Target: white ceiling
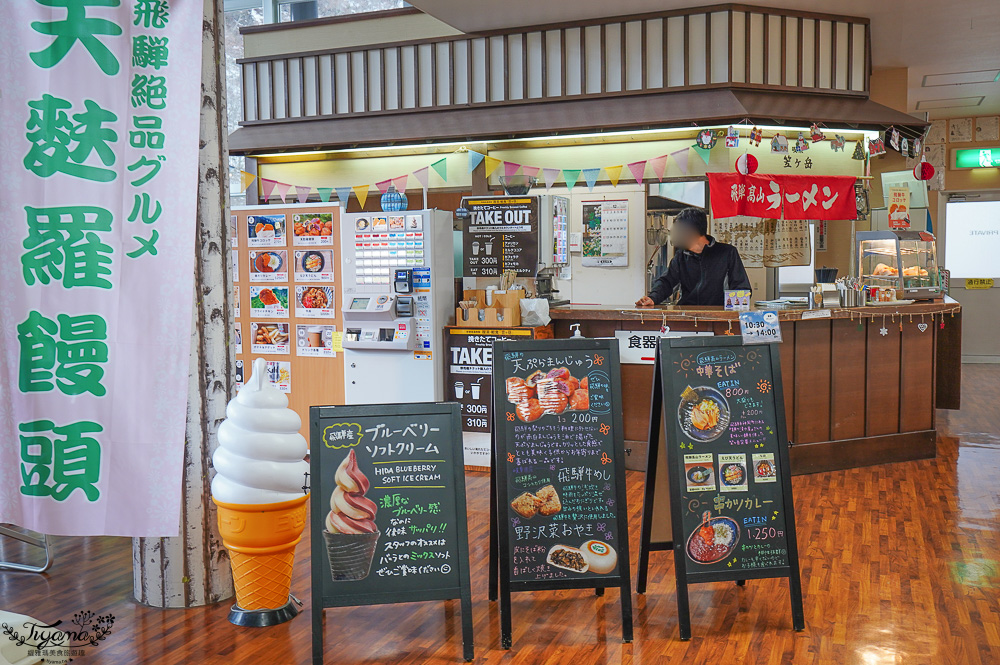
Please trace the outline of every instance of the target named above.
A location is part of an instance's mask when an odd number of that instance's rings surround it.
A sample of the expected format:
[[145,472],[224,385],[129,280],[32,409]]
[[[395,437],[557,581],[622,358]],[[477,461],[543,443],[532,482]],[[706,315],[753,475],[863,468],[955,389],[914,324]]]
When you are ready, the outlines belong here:
[[[1000,114],[1000,82],[968,83],[923,87],[924,76],[986,70],[1000,71],[1000,50],[995,43],[1000,31],[1000,0],[836,0],[778,1],[767,2],[767,7],[820,12],[871,18],[873,62],[875,68],[907,67],[909,80],[908,107],[909,112],[928,112],[931,118]],[[504,0],[500,2],[471,2],[467,0],[410,0],[413,6],[464,32],[473,32],[687,8],[694,3],[678,0],[547,0]],[[984,78],[986,74],[964,75],[958,78]]]

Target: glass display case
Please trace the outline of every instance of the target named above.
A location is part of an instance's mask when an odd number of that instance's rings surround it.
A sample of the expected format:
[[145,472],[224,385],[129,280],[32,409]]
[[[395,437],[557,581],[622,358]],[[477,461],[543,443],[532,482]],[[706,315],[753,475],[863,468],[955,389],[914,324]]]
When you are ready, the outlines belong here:
[[931,299],[944,297],[936,255],[936,242],[933,234],[920,231],[889,231],[858,232],[856,236],[857,242],[857,275],[865,285],[895,289],[898,299]]

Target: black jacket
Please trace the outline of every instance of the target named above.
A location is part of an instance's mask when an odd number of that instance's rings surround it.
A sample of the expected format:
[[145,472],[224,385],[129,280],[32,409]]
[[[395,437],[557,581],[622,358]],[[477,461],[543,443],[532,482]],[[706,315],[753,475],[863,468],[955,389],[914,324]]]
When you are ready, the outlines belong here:
[[649,297],[658,304],[670,298],[676,288],[680,287],[681,296],[678,305],[709,306],[724,306],[724,290],[750,289],[751,285],[737,249],[731,245],[718,242],[711,236],[707,236],[709,241],[700,254],[685,250],[675,254],[668,267],[654,282]]

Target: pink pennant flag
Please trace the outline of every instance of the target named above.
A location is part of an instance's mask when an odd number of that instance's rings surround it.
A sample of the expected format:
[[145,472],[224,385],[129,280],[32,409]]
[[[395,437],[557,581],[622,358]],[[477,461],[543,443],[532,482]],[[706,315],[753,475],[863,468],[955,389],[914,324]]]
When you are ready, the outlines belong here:
[[670,154],[677,163],[678,166],[682,174],[687,174],[688,170],[688,161],[690,148],[685,148]]
[[505,176],[509,177],[513,175],[521,168],[520,164],[504,161],[504,172]]
[[542,172],[543,172],[543,176],[547,190],[551,188],[560,174],[560,169],[550,168],[544,168]]
[[647,162],[644,160],[642,161],[634,162],[627,165],[630,172],[632,173],[633,177],[637,183],[642,183],[644,178],[644,174]]
[[536,177],[541,169],[537,167],[526,166],[522,165],[522,173],[527,176],[532,177]]
[[299,204],[306,203],[308,199],[311,189],[311,187],[301,186],[295,186],[296,191]]
[[409,176],[408,174],[392,179],[392,183],[395,187],[398,192],[405,192]]
[[261,189],[263,196],[265,203],[269,198],[275,187],[277,181],[261,178],[260,179]]
[[429,167],[424,167],[413,172],[414,177],[419,181],[423,189],[427,189],[429,181]]
[[658,181],[662,181],[668,157],[666,154],[647,161],[652,168],[654,173],[657,177]]
[[286,201],[286,197],[288,193],[292,186],[291,184],[276,182],[276,188],[283,203],[287,202]]
[[391,183],[391,179],[387,179],[376,183],[376,186],[380,192],[384,194],[388,189],[388,188]]

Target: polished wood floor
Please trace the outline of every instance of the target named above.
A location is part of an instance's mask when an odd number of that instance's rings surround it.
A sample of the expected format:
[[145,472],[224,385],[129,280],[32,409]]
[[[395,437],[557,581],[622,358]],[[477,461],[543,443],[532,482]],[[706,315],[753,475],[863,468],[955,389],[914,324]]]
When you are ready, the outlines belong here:
[[[601,599],[585,591],[530,593],[514,595],[514,650],[500,650],[497,607],[486,600],[487,477],[470,475],[468,485],[477,663],[533,664],[672,663],[834,664],[839,665],[951,664],[990,665],[1000,661],[1000,367],[965,366],[963,411],[942,414],[938,459],[797,477],[793,478],[807,630],[792,632],[786,583],[776,580],[752,581],[742,588],[723,583],[691,587],[693,640],[679,642],[671,557],[654,552],[648,594],[634,597],[635,642],[621,644],[618,592],[611,590]],[[286,625],[265,629],[240,629],[226,622],[228,604],[189,610],[160,610],[141,607],[131,600],[132,582],[130,540],[114,538],[56,538],[54,568],[43,576],[0,571],[0,608],[52,621],[82,609],[116,615],[112,636],[76,662],[98,665],[135,663],[304,664],[310,662],[310,621],[307,611]],[[457,601],[327,610],[326,662],[341,664],[435,664],[460,662],[460,629]],[[643,474],[629,472],[628,487],[633,560],[635,566]],[[309,555],[304,542],[298,549],[293,590],[309,607]],[[17,556],[17,546],[0,546],[0,556]]]

